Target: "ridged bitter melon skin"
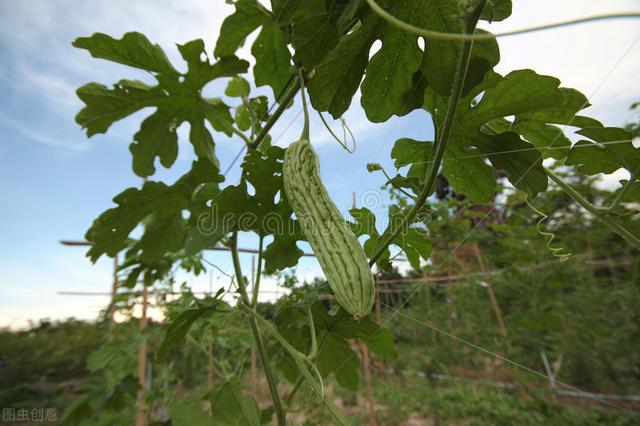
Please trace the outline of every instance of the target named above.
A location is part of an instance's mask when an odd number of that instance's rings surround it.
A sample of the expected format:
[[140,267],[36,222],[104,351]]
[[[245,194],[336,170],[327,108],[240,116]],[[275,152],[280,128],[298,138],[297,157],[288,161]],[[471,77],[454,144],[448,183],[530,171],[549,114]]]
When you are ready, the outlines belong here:
[[320,178],[318,157],[308,140],[302,139],[291,144],[285,152],[283,168],[284,188],[288,200],[302,226],[304,234],[310,244],[331,287],[339,304],[357,320],[361,319],[371,311],[375,298],[375,284],[366,255],[356,237],[347,224],[328,194]]

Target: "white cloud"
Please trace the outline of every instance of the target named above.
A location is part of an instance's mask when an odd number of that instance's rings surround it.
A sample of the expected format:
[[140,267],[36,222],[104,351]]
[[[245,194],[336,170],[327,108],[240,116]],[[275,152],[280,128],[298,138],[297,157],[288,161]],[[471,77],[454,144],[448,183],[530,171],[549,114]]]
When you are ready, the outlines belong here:
[[610,191],[614,191],[618,189],[622,186],[620,183],[621,180],[628,180],[630,175],[628,171],[624,169],[619,169],[611,174],[598,174],[598,179],[596,182],[596,186],[600,189]]
[[8,116],[1,111],[0,112],[0,122],[15,130],[27,139],[38,143],[53,147],[62,148],[66,151],[81,152],[87,151],[90,147],[83,141],[69,141],[66,137],[61,135],[57,137],[35,130],[28,125]]
[[118,75],[145,76],[132,70],[126,71],[122,66],[109,64],[105,61],[90,58],[87,52],[72,48],[71,43],[76,37],[87,36],[95,32],[103,32],[117,38],[127,31],[139,31],[147,35],[152,42],[160,44],[179,68],[184,66],[177,51],[176,44],[199,38],[204,39],[209,50],[213,49],[213,42],[223,19],[232,10],[231,6],[219,1],[200,0],[164,2],[162,7],[150,0],[138,1],[115,0],[98,2],[79,2],[71,0],[52,2],[45,0],[26,0],[3,5],[0,32],[3,46],[8,53],[8,60],[4,61],[4,79],[16,85],[18,89],[30,95],[39,96],[42,103],[48,105],[53,112],[76,111],[80,103],[75,100],[75,88],[86,81],[103,80],[107,83],[114,82],[114,71],[118,70]]
[[57,291],[105,291],[110,291],[112,272],[112,262],[106,259],[93,265],[79,252],[67,247],[50,257],[19,260],[0,259],[0,268],[3,272],[3,288],[0,300],[0,326],[24,327],[29,318],[42,318],[61,319],[73,316],[77,318],[94,319],[98,313],[105,305],[104,298],[86,299],[79,299],[75,296],[58,296]]

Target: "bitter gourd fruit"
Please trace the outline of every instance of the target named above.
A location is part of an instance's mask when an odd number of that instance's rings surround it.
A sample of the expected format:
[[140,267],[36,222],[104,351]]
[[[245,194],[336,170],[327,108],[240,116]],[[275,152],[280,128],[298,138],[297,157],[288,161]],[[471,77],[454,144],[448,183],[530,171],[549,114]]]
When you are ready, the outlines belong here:
[[318,157],[304,133],[303,137],[289,146],[285,153],[283,168],[284,188],[287,198],[301,225],[305,236],[314,252],[338,303],[358,321],[371,311],[375,298],[375,283],[364,250],[329,196],[320,178]]

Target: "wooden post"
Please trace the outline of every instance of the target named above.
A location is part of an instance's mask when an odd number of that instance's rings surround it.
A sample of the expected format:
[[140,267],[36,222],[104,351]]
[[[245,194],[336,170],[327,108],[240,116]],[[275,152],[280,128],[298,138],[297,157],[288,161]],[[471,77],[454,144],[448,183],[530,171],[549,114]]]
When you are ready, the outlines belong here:
[[[447,280],[445,281],[446,291],[446,302],[449,314],[446,322],[449,333],[453,335],[457,334],[454,329],[455,309],[453,303],[452,282],[450,273],[447,267],[446,272],[446,276]],[[452,353],[455,354],[455,339],[449,339],[450,343],[450,349]]]
[[113,329],[115,325],[115,317],[116,309],[115,302],[119,283],[118,280],[118,254],[114,258],[114,267],[112,288],[111,295],[110,313],[109,326],[109,330],[108,341],[113,341],[114,337],[113,333]]
[[563,364],[564,352],[561,352],[557,359],[552,364],[553,376],[557,378],[561,369]]
[[[147,345],[145,340],[138,349],[138,365],[137,365],[139,384],[139,388],[137,398],[137,405],[136,426],[146,426],[147,422],[147,414],[146,405],[144,400],[147,381],[146,367],[147,361]],[[142,334],[147,327],[147,316],[148,294],[148,290],[146,282],[146,272],[145,274],[142,295],[142,310],[139,325],[140,334]]]
[[426,287],[428,292],[427,309],[427,314],[426,323],[430,326],[431,336],[431,342],[435,344],[437,338],[436,333],[434,329],[435,325],[431,315],[432,311],[433,300],[431,291],[430,284],[427,284]]
[[545,351],[541,348],[540,353],[547,376],[549,380],[549,386],[552,392],[552,400],[554,401],[556,400],[557,390],[556,380],[546,355]]
[[213,359],[213,355],[212,351],[213,351],[212,343],[209,343],[207,353],[208,351],[208,361],[207,365],[208,379],[208,388],[210,391],[213,390],[213,378],[214,372]]
[[[375,290],[375,310],[377,319],[379,323],[382,323],[381,312],[381,303],[380,299],[381,293],[380,284],[376,276],[374,276]],[[385,368],[384,362],[381,358],[377,367],[378,369],[379,367],[383,375],[386,373]]]
[[365,344],[361,344],[361,350],[363,357],[363,364],[364,376],[367,388],[368,409],[369,415],[369,422],[370,426],[377,426],[375,411],[375,407],[373,399],[372,390],[371,370],[369,350]]
[[592,276],[595,276],[594,265],[593,261],[594,259],[592,248],[592,244],[591,239],[590,237],[587,241],[587,263]]
[[[256,348],[252,346],[251,351],[251,376],[252,392],[253,396],[257,401],[257,380],[258,382],[257,373],[257,357]],[[256,278],[255,261],[255,256],[252,256],[251,271],[251,284],[252,292],[255,292],[255,282]]]
[[617,276],[616,265],[612,258],[610,254],[606,255],[607,262],[607,266],[609,270],[609,275],[611,283],[615,285],[618,285],[619,281]]
[[375,308],[376,314],[378,321],[381,321],[381,313],[380,292],[380,284],[378,283],[378,279],[374,277],[375,289]]
[[[499,305],[493,288],[488,274],[478,245],[474,243],[473,249],[480,268],[484,276],[484,281],[486,284],[493,311],[494,311],[500,332],[501,335],[506,338],[508,337],[508,331],[504,322],[503,315],[501,309]],[[510,352],[510,342],[506,341]]]

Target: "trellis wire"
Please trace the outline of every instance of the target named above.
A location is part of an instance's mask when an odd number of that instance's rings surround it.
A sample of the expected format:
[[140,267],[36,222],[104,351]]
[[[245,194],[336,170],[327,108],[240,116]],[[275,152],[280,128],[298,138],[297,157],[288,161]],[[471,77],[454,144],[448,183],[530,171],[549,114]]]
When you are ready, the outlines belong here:
[[[462,338],[425,322],[421,321],[401,312],[400,310],[391,306],[380,302],[384,305],[395,312],[399,316],[435,331],[441,334],[491,356],[542,378],[548,379],[548,376],[542,373],[494,352]],[[604,399],[594,398],[603,403],[626,412],[634,414],[634,412],[616,404],[614,404]],[[556,383],[578,393],[587,393],[571,385],[563,382],[556,379]]]
[[[430,378],[443,381],[462,381],[475,383],[507,389],[517,389],[516,385],[512,383],[487,380],[482,380],[471,378],[464,376],[458,376],[439,373],[427,373],[423,371],[397,370],[399,369],[388,368],[385,372],[392,374],[408,377],[409,376],[414,376],[422,378]],[[600,400],[614,400],[640,402],[640,395],[627,395],[579,391],[557,389],[553,393],[564,396],[572,396]]]

